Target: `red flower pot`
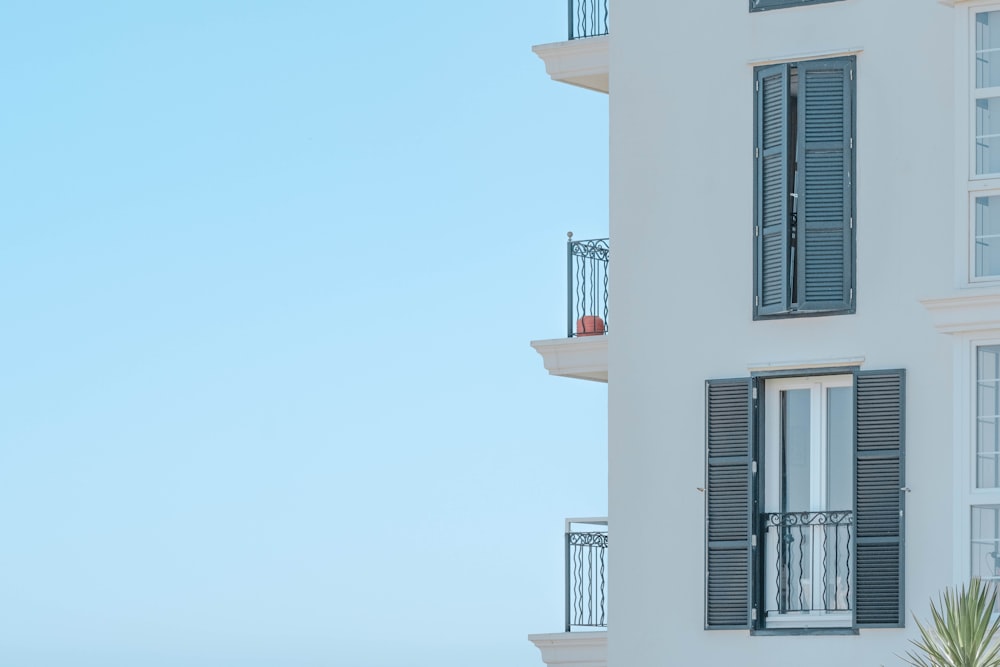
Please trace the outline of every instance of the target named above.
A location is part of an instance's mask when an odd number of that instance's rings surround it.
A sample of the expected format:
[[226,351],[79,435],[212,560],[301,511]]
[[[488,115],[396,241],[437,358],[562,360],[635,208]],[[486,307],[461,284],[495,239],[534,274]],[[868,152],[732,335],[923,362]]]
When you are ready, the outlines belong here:
[[586,336],[601,335],[605,332],[604,320],[597,316],[587,315],[578,319],[576,323],[576,332],[577,336]]

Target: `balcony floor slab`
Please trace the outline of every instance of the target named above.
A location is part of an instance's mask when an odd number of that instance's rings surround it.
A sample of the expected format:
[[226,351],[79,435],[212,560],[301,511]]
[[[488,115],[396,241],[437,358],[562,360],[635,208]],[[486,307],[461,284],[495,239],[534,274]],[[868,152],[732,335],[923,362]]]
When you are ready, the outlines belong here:
[[542,356],[545,369],[553,375],[608,383],[608,335],[601,335],[531,341],[531,346]]
[[547,666],[574,667],[607,667],[607,632],[603,631],[583,632],[538,634],[529,635],[528,639],[541,651],[542,659]]
[[531,48],[545,63],[546,71],[553,80],[605,93],[609,93],[609,73],[608,36],[604,35],[553,43],[537,45]]

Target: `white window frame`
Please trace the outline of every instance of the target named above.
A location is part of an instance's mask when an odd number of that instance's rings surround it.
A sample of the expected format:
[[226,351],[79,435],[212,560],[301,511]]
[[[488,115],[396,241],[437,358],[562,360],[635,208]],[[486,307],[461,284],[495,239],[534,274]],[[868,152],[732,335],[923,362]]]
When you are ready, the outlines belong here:
[[965,13],[959,13],[961,26],[956,32],[956,50],[957,56],[956,87],[959,91],[957,99],[964,100],[964,108],[956,117],[965,119],[965,126],[958,129],[956,138],[958,187],[957,219],[966,221],[958,227],[957,245],[961,250],[956,253],[956,278],[958,287],[1000,286],[1000,274],[977,276],[975,256],[976,245],[974,201],[976,197],[1000,195],[1000,172],[976,174],[976,103],[978,99],[1000,98],[1000,86],[976,89],[976,14],[996,11],[1000,12],[1000,4],[993,1],[970,4]]
[[955,581],[968,581],[972,573],[972,507],[978,506],[1000,505],[1000,488],[977,488],[977,442],[978,396],[977,392],[978,372],[978,351],[980,347],[1000,345],[1000,329],[964,336],[957,348],[955,360],[956,376],[956,390],[954,394],[955,442],[960,444],[953,448],[955,457],[955,487],[957,491],[955,510],[954,573]]
[[[825,507],[827,497],[828,423],[827,390],[831,388],[854,388],[854,376],[850,374],[766,378],[764,384],[764,454],[765,468],[763,478],[765,512],[780,511],[780,503],[781,481],[774,462],[780,460],[781,442],[781,409],[780,392],[789,390],[810,389],[810,507],[809,511],[854,510],[853,506],[846,508]],[[853,561],[850,567],[852,581],[849,586],[852,598],[849,602],[850,611],[817,611],[769,615],[766,621],[766,628],[831,628],[852,626],[854,610]],[[822,554],[814,550],[811,556],[811,572],[820,572],[824,570]],[[773,599],[776,592],[775,583],[770,577],[765,577],[765,599]],[[771,555],[765,545],[763,557],[765,561],[765,571],[770,571]],[[822,589],[818,587],[811,591],[813,607]],[[851,493],[853,497],[856,481],[851,474]],[[851,424],[856,423],[852,410]]]
[[969,282],[980,283],[986,282],[993,283],[1000,281],[1000,274],[984,276],[976,276],[976,248],[977,244],[976,223],[976,209],[975,200],[984,197],[1000,197],[1000,187],[992,187],[988,189],[970,188],[968,193],[967,206],[969,223],[968,234],[968,253],[967,260],[969,268]]

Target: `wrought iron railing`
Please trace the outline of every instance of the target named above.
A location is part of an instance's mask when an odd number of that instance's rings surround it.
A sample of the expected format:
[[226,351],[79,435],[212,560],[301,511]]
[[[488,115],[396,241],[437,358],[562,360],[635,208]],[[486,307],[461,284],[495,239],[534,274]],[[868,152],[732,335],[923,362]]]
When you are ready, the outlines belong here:
[[567,331],[569,337],[607,334],[609,327],[608,315],[609,251],[609,238],[573,241],[573,233],[569,232],[567,256]]
[[569,40],[605,35],[609,34],[608,0],[568,0],[568,24]]
[[[607,592],[606,588],[608,560],[608,523],[606,518],[590,519],[567,519],[565,535],[565,631],[569,632],[576,628],[607,628]],[[574,526],[588,526],[589,530],[582,531],[574,530]]]
[[764,515],[765,540],[767,559],[768,598],[765,602],[768,615],[807,612],[849,612],[852,607],[852,559],[854,551],[853,511],[816,511],[812,512],[768,513]]

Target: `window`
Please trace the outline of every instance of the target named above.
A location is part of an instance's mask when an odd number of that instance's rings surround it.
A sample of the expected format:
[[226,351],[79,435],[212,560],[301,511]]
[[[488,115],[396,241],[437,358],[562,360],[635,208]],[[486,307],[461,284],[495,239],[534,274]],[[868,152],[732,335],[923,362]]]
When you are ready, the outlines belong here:
[[903,411],[904,371],[849,372],[782,379],[761,377],[708,381],[706,392],[706,629],[748,628],[754,631],[852,630],[863,627],[901,627],[903,623]]
[[977,13],[975,19],[975,88],[973,92],[975,103],[975,159],[974,172],[976,176],[989,175],[1000,175],[1000,11]]
[[995,280],[1000,274],[1000,11],[985,11],[974,13],[973,30],[974,52],[972,56],[971,126],[970,179],[971,221],[970,278],[974,280],[986,278]]
[[754,238],[754,318],[850,313],[855,311],[854,266],[854,208],[855,58],[850,57],[763,66],[755,69]]
[[[996,500],[995,493],[1000,490],[1000,345],[982,345],[976,349],[974,482],[973,486],[979,496],[978,500]],[[995,582],[1000,580],[1000,504],[973,504],[971,508],[971,575]]]
[[750,12],[763,11],[773,9],[777,9],[823,3],[836,1],[838,0],[751,0],[750,5]]
[[853,378],[849,375],[765,380],[763,466],[764,470],[762,527],[765,565],[763,610],[765,627],[802,626],[851,627],[851,540],[853,533]]

